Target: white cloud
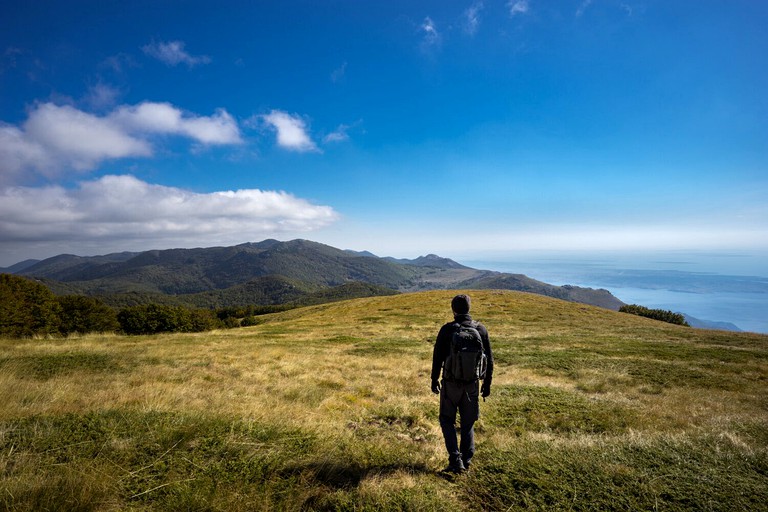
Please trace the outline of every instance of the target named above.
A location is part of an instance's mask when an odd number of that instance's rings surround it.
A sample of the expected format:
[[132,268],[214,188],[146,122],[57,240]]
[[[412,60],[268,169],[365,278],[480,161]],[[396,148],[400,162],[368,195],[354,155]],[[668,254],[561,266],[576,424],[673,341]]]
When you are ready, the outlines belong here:
[[100,82],[90,87],[84,99],[85,104],[95,110],[101,110],[111,108],[117,103],[117,99],[121,95],[121,91],[116,88]]
[[341,142],[349,140],[348,131],[350,127],[347,125],[342,124],[333,132],[326,135],[323,139],[323,143],[328,143]]
[[478,1],[464,11],[463,18],[464,30],[467,34],[472,35],[476,33],[480,23],[480,12],[484,8],[483,1]]
[[346,61],[331,73],[331,80],[333,83],[337,83],[343,80],[346,74],[347,63]]
[[71,169],[80,172],[93,170],[104,160],[132,157],[148,157],[154,153],[149,136],[159,134],[184,136],[206,145],[227,144],[236,144],[241,142],[239,129],[234,119],[225,110],[219,110],[211,117],[187,114],[169,104],[147,102],[134,106],[123,106],[104,116],[98,116],[66,105],[62,106],[46,103],[36,105],[21,128],[0,123],[0,183],[14,183],[31,172],[51,178]]
[[528,12],[529,8],[529,4],[528,0],[510,0],[507,4],[511,16],[513,17],[519,14],[524,14]]
[[151,154],[151,149],[147,143],[129,134],[119,126],[115,125],[110,119],[99,117],[81,111],[69,106],[58,106],[49,103],[40,105],[29,117],[24,126],[24,130],[26,135],[46,148],[50,148],[55,154],[68,156],[74,167],[79,170],[94,168],[96,162],[106,158],[119,158],[129,156],[147,156]]
[[306,124],[304,120],[297,116],[293,116],[285,112],[277,110],[272,110],[270,114],[262,116],[263,120],[277,132],[277,144],[286,149],[294,151],[303,152],[318,151],[317,147],[308,134]]
[[207,64],[211,62],[210,57],[202,55],[200,56],[193,56],[185,51],[185,43],[181,41],[172,41],[168,42],[154,42],[142,47],[144,53],[161,61],[171,66],[175,66],[181,63],[187,64],[190,67],[200,64]]
[[27,138],[21,130],[11,125],[0,124],[0,183],[18,181],[25,172],[30,169],[39,171],[48,168],[54,163],[43,147]]
[[441,37],[434,22],[430,17],[426,17],[419,29],[423,32],[422,49],[426,50],[439,45],[441,41]]
[[141,132],[152,133],[184,135],[204,144],[236,144],[241,142],[239,129],[234,118],[223,109],[218,109],[214,115],[209,117],[193,116],[185,113],[168,103],[145,102],[138,105],[121,107],[110,116],[119,124],[127,128]]
[[324,227],[336,221],[339,216],[331,207],[316,205],[285,192],[253,189],[214,192],[201,194],[177,188],[146,183],[131,176],[106,176],[96,180],[81,182],[75,190],[52,185],[44,188],[23,187],[8,187],[0,190],[0,239],[6,244],[22,245],[27,244],[66,242],[77,248],[78,243],[95,244],[117,241],[129,248],[156,241],[198,244],[211,244],[261,239],[285,233],[303,232]]
[[0,179],[20,174],[31,169],[50,177],[63,167],[83,171],[91,170],[100,162],[106,159],[134,156],[149,156],[152,152],[150,145],[146,142],[127,133],[108,119],[86,113],[69,106],[60,106],[47,103],[38,105],[30,114],[23,126],[23,130],[6,125],[0,138]]

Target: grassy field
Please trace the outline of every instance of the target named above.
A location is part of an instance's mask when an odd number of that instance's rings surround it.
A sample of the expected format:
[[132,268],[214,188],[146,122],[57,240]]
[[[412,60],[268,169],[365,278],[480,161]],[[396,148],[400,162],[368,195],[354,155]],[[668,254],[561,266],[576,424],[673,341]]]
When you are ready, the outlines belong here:
[[450,316],[450,292],[431,292],[356,300],[294,310],[263,317],[260,325],[239,330],[143,337],[93,336],[63,340],[0,340],[0,510],[693,510],[768,510],[768,336],[690,329],[592,307],[517,292],[473,291],[473,315],[489,327],[496,363],[494,386],[477,423],[478,452],[470,473],[449,479],[438,472],[447,463],[437,420],[437,398],[428,390],[431,353],[436,331]]

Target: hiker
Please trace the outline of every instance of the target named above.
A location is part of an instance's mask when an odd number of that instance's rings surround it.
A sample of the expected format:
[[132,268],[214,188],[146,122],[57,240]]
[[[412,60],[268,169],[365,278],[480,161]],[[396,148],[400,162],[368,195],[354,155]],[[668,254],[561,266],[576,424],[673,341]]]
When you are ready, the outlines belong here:
[[[444,324],[439,332],[434,346],[431,375],[431,388],[433,393],[440,395],[439,420],[450,462],[444,472],[461,473],[468,469],[475,451],[474,438],[474,423],[479,417],[479,394],[485,399],[490,393],[493,370],[493,361],[488,332],[485,326],[478,322],[473,321],[469,314],[470,306],[470,297],[461,293],[452,299],[451,306],[455,321]],[[457,410],[460,416],[460,444],[457,443],[456,420]],[[442,368],[442,381],[439,380]],[[482,379],[482,386],[478,383]]]

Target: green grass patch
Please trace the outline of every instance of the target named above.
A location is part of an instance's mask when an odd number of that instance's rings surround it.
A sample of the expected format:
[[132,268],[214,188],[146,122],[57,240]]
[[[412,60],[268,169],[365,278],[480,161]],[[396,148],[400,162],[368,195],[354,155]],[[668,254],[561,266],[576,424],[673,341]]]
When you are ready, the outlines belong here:
[[[753,388],[760,378],[768,361],[765,348],[747,348],[722,345],[636,340],[615,337],[599,339],[591,337],[575,344],[573,337],[561,338],[532,338],[524,343],[500,341],[494,345],[494,358],[499,365],[513,365],[531,369],[546,375],[564,377],[578,381],[584,374],[601,374],[606,376],[605,387],[597,392],[612,389],[638,387],[661,390],[674,387],[702,388],[737,391]],[[621,375],[611,379],[610,375]]]
[[[0,424],[0,459],[6,470],[2,486],[9,490],[0,499],[9,510],[37,510],[41,509],[94,510],[105,508],[112,502],[136,505],[152,504],[153,509],[176,510],[190,506],[209,509],[217,503],[217,490],[237,487],[257,503],[267,496],[278,496],[291,489],[291,481],[276,477],[277,471],[312,453],[315,440],[312,433],[235,420],[165,413],[145,413],[109,410],[91,414],[25,418]],[[37,483],[29,487],[21,476]]]
[[[146,413],[110,410],[92,414],[49,417],[32,417],[0,424],[0,486],[6,490],[0,498],[0,506],[8,510],[102,510],[106,508],[150,508],[154,510],[316,510],[372,510],[379,507],[413,510],[430,508],[444,501],[440,496],[438,483],[418,484],[414,481],[433,474],[421,455],[405,443],[345,437],[343,431],[337,438],[320,440],[313,432],[233,419],[156,412]],[[383,493],[375,490],[367,492],[363,482],[392,478],[403,475],[410,483]],[[386,424],[400,421],[389,418],[380,420]]]
[[347,351],[347,354],[366,357],[371,356],[385,357],[388,355],[401,354],[407,351],[413,351],[414,349],[423,348],[423,344],[417,342],[411,338],[389,338],[383,339],[379,338],[374,340],[357,343]]
[[57,376],[81,373],[89,374],[121,372],[126,370],[126,365],[135,363],[131,361],[122,360],[110,354],[91,352],[66,352],[60,353],[15,356],[0,358],[0,371],[10,371],[19,378],[27,379],[47,380]]
[[506,425],[508,429],[519,435],[531,432],[544,432],[558,434],[622,434],[631,426],[637,425],[637,410],[602,399],[591,398],[579,393],[555,388],[530,386],[499,386],[494,389],[493,405],[488,408],[487,419],[492,424]]
[[766,510],[766,478],[768,467],[765,449],[753,451],[720,436],[687,437],[659,437],[636,439],[597,438],[588,443],[583,440],[549,442],[521,439],[505,450],[481,450],[471,478],[461,481],[463,490],[472,502],[483,503],[484,510],[603,510],[608,511],[631,510]]
[[356,343],[360,342],[365,341],[365,338],[347,335],[338,335],[327,338],[326,337],[326,341],[333,343],[338,343],[342,344],[349,343]]

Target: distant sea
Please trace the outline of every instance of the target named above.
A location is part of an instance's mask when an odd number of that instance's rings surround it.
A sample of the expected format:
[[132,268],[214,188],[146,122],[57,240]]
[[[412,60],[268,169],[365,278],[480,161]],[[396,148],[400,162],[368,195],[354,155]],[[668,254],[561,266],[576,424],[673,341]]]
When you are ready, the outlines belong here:
[[534,253],[530,251],[506,254],[497,254],[470,260],[457,258],[459,262],[474,268],[524,274],[535,279],[556,285],[568,284],[586,287],[606,289],[625,303],[684,313],[700,320],[731,323],[743,331],[768,333],[768,256],[765,252],[737,253],[650,252],[633,254],[602,252],[598,253],[560,252]]

